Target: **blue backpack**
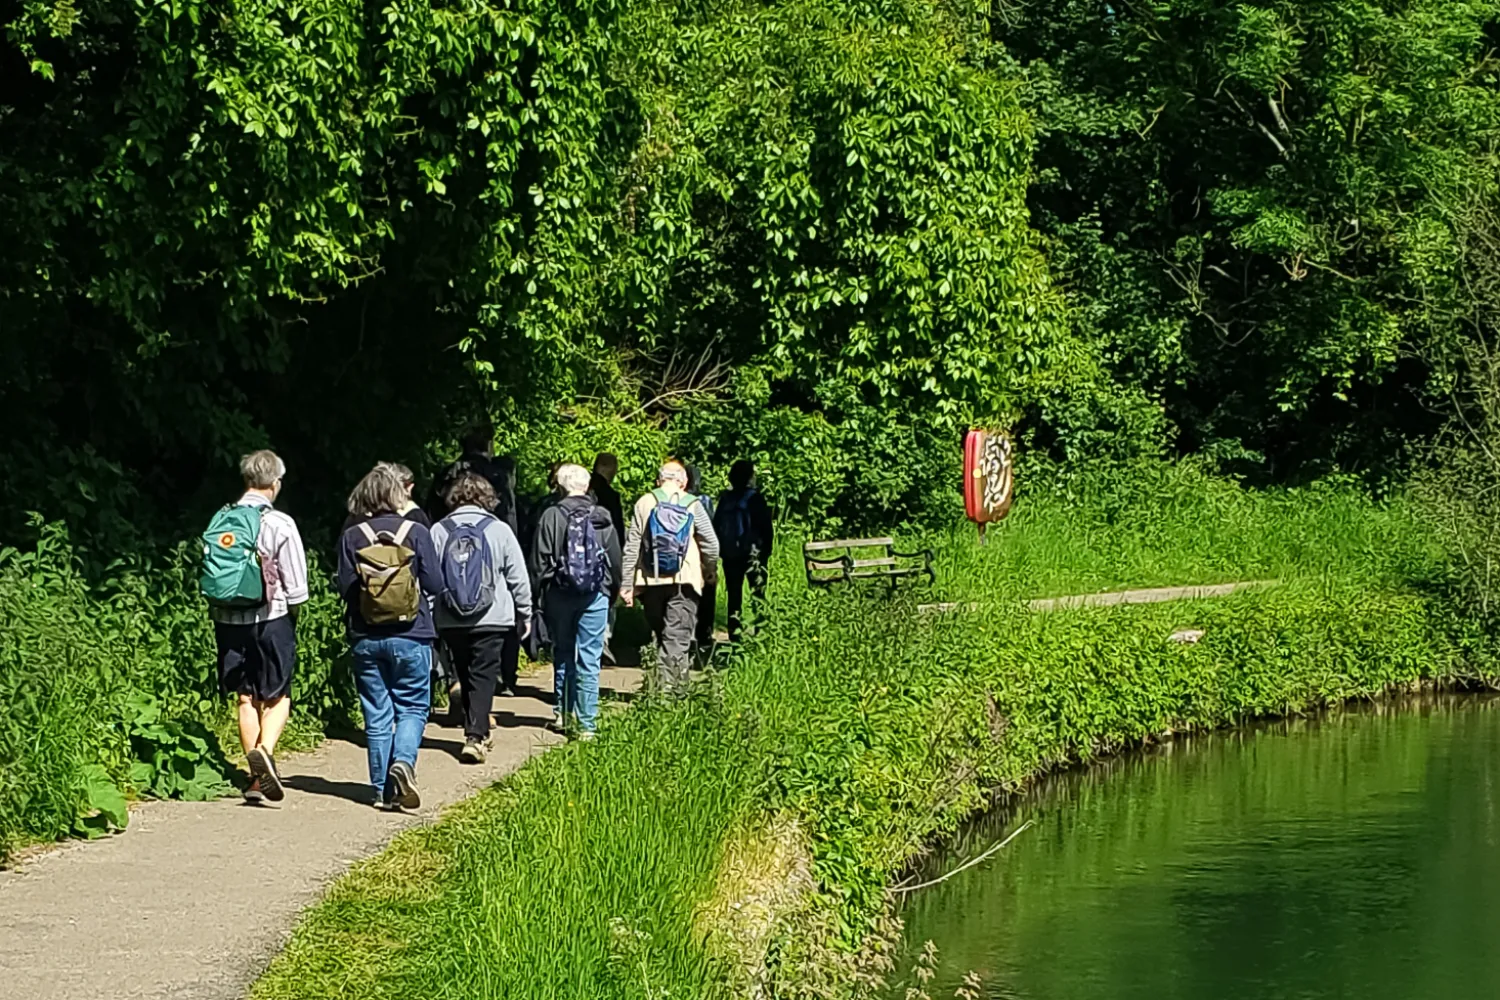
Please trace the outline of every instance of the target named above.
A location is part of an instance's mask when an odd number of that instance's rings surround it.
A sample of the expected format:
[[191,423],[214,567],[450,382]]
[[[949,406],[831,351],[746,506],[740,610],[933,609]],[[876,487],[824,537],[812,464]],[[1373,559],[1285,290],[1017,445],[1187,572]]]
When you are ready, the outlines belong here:
[[670,577],[678,574],[686,557],[693,529],[693,516],[689,508],[670,501],[665,491],[659,489],[652,491],[658,503],[648,516],[647,535],[653,568],[652,577]]
[[496,579],[490,548],[485,537],[485,529],[493,517],[486,517],[474,523],[460,523],[449,517],[442,522],[448,534],[440,561],[444,585],[442,597],[447,607],[458,617],[467,618],[479,615],[490,608],[495,599]]
[[565,536],[565,553],[554,579],[555,583],[565,591],[582,595],[600,593],[605,590],[607,577],[606,556],[593,523],[593,509],[582,506],[567,514],[568,521]]
[[749,510],[749,504],[756,491],[747,487],[737,499],[727,506],[721,508],[715,516],[716,526],[719,536],[722,558],[739,561],[749,559],[760,540],[755,535],[755,528]]

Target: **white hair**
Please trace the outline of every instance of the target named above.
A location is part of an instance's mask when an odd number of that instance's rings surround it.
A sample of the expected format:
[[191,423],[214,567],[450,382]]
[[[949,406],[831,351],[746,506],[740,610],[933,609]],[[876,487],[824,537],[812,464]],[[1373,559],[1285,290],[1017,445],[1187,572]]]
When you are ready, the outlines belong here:
[[670,481],[676,482],[685,488],[688,482],[688,475],[684,466],[680,462],[671,461],[663,464],[659,471],[659,482],[664,483]]
[[555,474],[557,485],[568,495],[573,496],[587,494],[591,480],[590,473],[580,465],[568,463],[558,467]]
[[269,489],[278,480],[285,476],[286,468],[283,461],[271,450],[259,450],[241,457],[239,468],[242,478],[247,488],[256,489]]

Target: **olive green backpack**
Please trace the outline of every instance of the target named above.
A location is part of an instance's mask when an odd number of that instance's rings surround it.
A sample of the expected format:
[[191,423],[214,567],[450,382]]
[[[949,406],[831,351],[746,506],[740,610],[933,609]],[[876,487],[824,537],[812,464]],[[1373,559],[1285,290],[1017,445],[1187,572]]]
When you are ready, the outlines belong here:
[[396,532],[383,531],[377,532],[364,522],[358,526],[368,543],[355,551],[355,568],[360,582],[359,609],[364,622],[373,625],[390,625],[416,621],[421,597],[420,589],[412,564],[417,553],[406,545],[406,538],[414,522],[405,519]]

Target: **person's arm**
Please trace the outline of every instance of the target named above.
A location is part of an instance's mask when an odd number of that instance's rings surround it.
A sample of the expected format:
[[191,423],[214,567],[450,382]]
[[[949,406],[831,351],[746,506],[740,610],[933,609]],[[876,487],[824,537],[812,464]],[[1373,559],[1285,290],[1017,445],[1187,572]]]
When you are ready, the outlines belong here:
[[445,586],[439,561],[431,534],[426,528],[414,523],[407,537],[407,541],[411,546],[416,555],[418,581],[424,596],[434,598],[442,594]]
[[352,603],[358,584],[358,577],[354,567],[355,561],[352,531],[346,531],[341,534],[338,552],[337,580],[338,592],[345,601]]
[[622,550],[618,534],[612,525],[605,530],[605,537],[604,545],[609,563],[609,597],[612,601],[619,593],[622,585]]
[[621,561],[621,584],[620,597],[627,606],[633,603],[635,573],[650,506],[643,497],[633,508]]
[[287,516],[283,524],[282,541],[275,556],[279,578],[289,608],[294,608],[308,601],[310,596],[307,561],[304,545],[294,521]]
[[751,515],[757,537],[761,543],[761,560],[764,565],[769,563],[772,550],[774,528],[773,515],[770,507],[763,495],[757,491],[751,505]]
[[695,499],[692,507],[694,531],[706,574],[716,566],[720,552],[718,537],[710,516],[701,500]]
[[499,539],[498,568],[506,583],[515,606],[518,628],[522,627],[522,620],[532,616],[532,596],[530,582],[519,543],[514,534],[505,522],[497,520],[493,528]]
[[547,507],[540,512],[532,540],[532,566],[536,574],[538,587],[552,577],[554,569],[551,555],[554,550],[556,526],[555,512],[560,514],[556,507]]

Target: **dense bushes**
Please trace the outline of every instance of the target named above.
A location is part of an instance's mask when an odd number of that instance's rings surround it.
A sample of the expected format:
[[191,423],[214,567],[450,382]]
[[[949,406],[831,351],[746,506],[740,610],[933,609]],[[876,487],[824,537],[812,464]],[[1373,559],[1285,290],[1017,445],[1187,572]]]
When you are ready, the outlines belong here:
[[[218,697],[212,629],[197,591],[195,566],[185,553],[162,565],[113,566],[107,579],[91,588],[85,581],[65,531],[58,525],[39,525],[39,540],[29,550],[0,549],[0,722],[0,861],[19,844],[98,830],[101,823],[79,824],[121,793],[194,795],[194,789],[210,787],[208,775],[194,779],[195,765],[222,759],[204,726],[223,732],[225,746],[236,747],[225,701]],[[352,687],[336,676],[343,653],[343,629],[337,601],[322,574],[313,573],[314,597],[299,621],[299,665],[292,741],[321,732],[323,725],[346,719],[352,707]],[[185,768],[182,785],[144,766],[155,763]]]
[[[254,994],[262,1000],[345,996],[355,975],[360,996],[729,996],[759,986],[778,996],[837,995],[864,988],[881,972],[885,887],[918,850],[985,802],[985,789],[1022,782],[1039,771],[1173,731],[1300,709],[1467,670],[1424,599],[1401,583],[1426,573],[1432,561],[1414,524],[1399,511],[1335,491],[1266,497],[1167,473],[1154,486],[1177,493],[1160,511],[1145,503],[1106,510],[1092,485],[1090,507],[1040,498],[1031,516],[995,532],[985,550],[962,536],[944,541],[937,598],[985,601],[980,612],[932,618],[879,591],[806,594],[792,551],[779,563],[773,616],[742,655],[685,705],[642,703],[609,719],[599,741],[554,752],[353,872],[307,919]],[[1023,572],[1040,552],[1051,553],[1049,587],[1149,584],[1172,560],[1192,578],[1276,574],[1282,586],[1214,602],[1034,615],[1014,600],[1040,577]],[[1206,631],[1197,646],[1167,642],[1172,630],[1192,626]]]

